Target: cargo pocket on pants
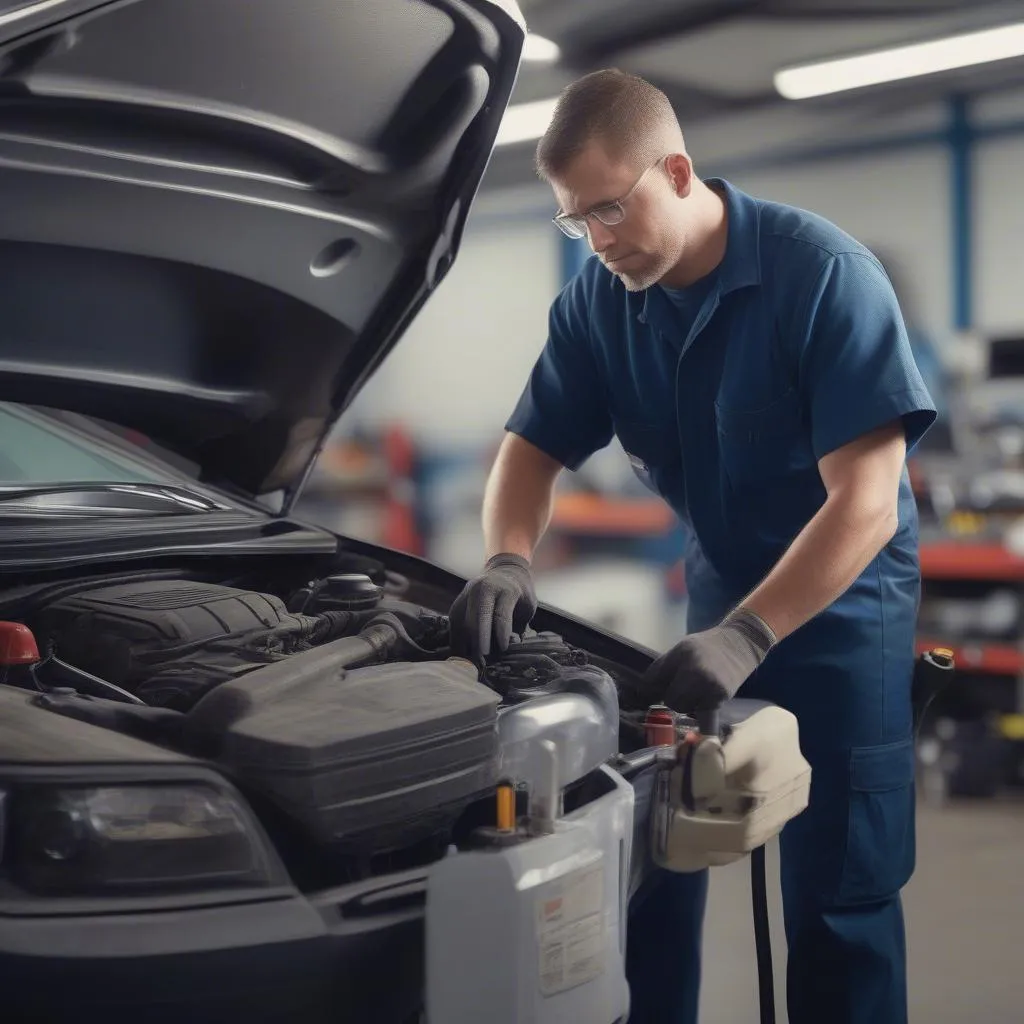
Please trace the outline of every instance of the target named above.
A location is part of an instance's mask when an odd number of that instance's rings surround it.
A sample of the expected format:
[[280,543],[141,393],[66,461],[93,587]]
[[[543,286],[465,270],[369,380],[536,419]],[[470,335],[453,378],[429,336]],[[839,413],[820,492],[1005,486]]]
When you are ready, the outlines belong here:
[[912,738],[889,744],[854,748],[851,753],[847,843],[838,894],[839,902],[848,904],[876,902],[893,896],[908,882],[914,870],[916,853],[915,830],[915,746]]

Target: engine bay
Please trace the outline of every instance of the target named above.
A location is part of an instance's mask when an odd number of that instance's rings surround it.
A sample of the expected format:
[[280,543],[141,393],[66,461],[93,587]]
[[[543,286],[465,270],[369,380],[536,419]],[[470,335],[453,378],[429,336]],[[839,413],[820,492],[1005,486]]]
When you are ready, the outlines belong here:
[[252,574],[214,578],[164,572],[68,582],[37,590],[13,619],[30,631],[40,654],[34,663],[10,667],[4,682],[34,690],[38,707],[215,763],[251,801],[266,825],[301,846],[354,860],[391,856],[427,843],[443,849],[482,795],[492,791],[502,772],[498,717],[529,702],[574,692],[588,696],[615,732],[621,717],[616,679],[555,633],[528,633],[482,667],[452,656],[447,615],[408,599],[409,581],[366,560],[296,581]]
[[187,713],[216,686],[337,639],[355,635],[385,614],[402,624],[401,636],[395,636],[387,653],[411,658],[444,656],[439,647],[446,629],[443,618],[398,600],[384,601],[383,589],[363,574],[339,574],[316,580],[287,597],[215,583],[186,580],[155,580],[91,588],[67,595],[46,606],[31,625],[38,640],[68,663],[131,693],[149,705]]

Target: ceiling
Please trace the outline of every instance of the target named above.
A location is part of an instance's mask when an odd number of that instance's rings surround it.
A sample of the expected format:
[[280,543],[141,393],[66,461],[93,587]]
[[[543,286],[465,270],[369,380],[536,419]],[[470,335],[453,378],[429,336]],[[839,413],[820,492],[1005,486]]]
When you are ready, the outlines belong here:
[[[1024,59],[1006,61],[795,103],[780,97],[772,86],[775,71],[793,64],[934,38],[1022,20],[1023,0],[588,0],[519,0],[530,32],[554,41],[562,51],[557,65],[524,62],[513,98],[513,104],[552,98],[574,79],[590,71],[612,66],[644,76],[668,94],[684,127],[742,115],[785,116],[794,105],[822,113],[855,111],[859,119],[925,104],[955,92],[979,93],[1024,86]],[[537,181],[532,168],[533,141],[497,149],[483,186],[488,190]]]

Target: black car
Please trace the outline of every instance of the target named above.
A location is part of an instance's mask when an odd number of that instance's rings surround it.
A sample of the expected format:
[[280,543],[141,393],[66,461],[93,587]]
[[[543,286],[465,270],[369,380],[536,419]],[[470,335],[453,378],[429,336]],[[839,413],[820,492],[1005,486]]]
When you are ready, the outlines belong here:
[[[482,668],[451,658],[446,612],[465,581],[423,560],[331,534],[292,515],[303,484],[331,428],[450,269],[516,75],[525,28],[512,0],[45,0],[0,4],[0,951],[0,1020],[416,1021],[423,1007],[426,869],[491,825],[506,757],[499,719],[571,691],[594,708],[591,733],[566,733],[565,811],[603,799],[595,780],[635,736],[623,697],[651,653],[545,607],[527,636]],[[620,875],[639,862],[624,844]]]

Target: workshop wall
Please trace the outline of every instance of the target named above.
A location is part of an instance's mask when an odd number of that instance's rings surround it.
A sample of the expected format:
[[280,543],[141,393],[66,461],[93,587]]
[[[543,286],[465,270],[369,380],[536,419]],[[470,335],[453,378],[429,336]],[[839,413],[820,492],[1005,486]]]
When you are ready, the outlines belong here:
[[546,335],[548,307],[560,287],[560,253],[556,229],[534,211],[518,217],[506,210],[499,219],[474,220],[467,229],[459,257],[446,280],[433,296],[389,360],[360,397],[354,416],[369,427],[400,421],[423,445],[467,448],[492,442],[513,406]]
[[1024,330],[1024,201],[1021,197],[1021,188],[1024,181],[1024,135],[982,142],[978,145],[974,197],[976,225],[974,273],[973,277],[977,309],[977,327],[995,332]]
[[[995,333],[1014,331],[1024,333],[1024,244],[1024,202],[1021,197],[1021,186],[1024,181],[1024,131],[980,141],[976,144],[972,210],[974,217],[973,276],[978,328]],[[981,128],[1024,122],[1024,88],[980,98],[973,104],[972,119]]]

